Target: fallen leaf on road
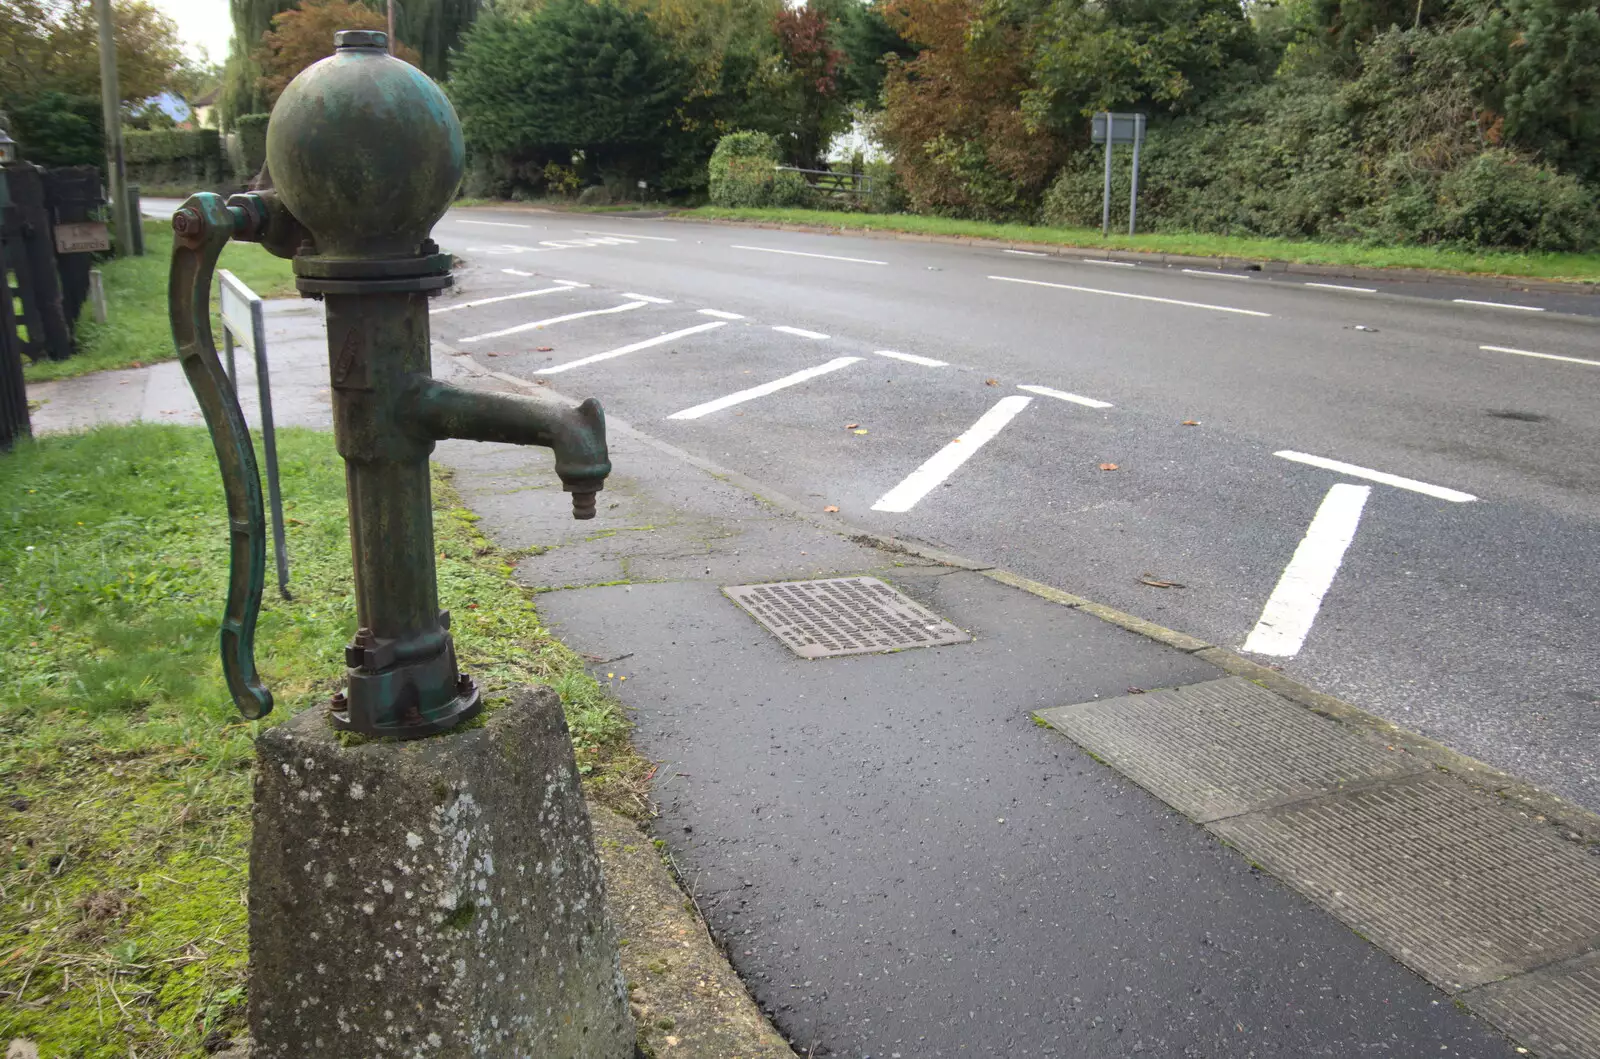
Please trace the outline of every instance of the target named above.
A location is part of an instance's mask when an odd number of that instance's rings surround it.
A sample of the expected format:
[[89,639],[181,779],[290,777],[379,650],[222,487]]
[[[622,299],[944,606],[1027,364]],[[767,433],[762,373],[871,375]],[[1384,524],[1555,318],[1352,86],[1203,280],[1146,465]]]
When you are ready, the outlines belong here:
[[990,386],[999,386],[999,380],[995,378],[989,378],[985,380],[985,385]]
[[534,381],[536,385],[545,386],[549,386],[548,380],[544,379],[536,379]]
[[834,505],[828,505],[830,506],[825,506],[823,510],[827,513],[836,513],[840,510],[838,506]]
[[845,425],[845,429],[853,430],[859,427],[859,423],[851,423]]
[[133,361],[130,366],[133,368],[143,368],[142,362],[138,361]]
[[1140,576],[1139,581],[1146,586],[1165,589],[1176,588],[1185,588],[1183,584],[1158,578],[1147,573]]
[[857,435],[866,435],[870,432],[866,429],[856,429],[851,432]]
[[1134,686],[1129,686],[1125,691],[1129,694],[1144,694],[1146,689]]
[[542,352],[551,352],[554,348],[550,346],[541,346],[537,347],[537,351]]
[[1119,465],[1114,463],[1103,463],[1099,465],[1099,469],[1103,471],[1114,471],[1119,469]]
[[1186,420],[1181,423],[1181,425],[1189,427],[1198,426],[1200,425],[1199,421],[1193,420]]
[[497,352],[488,352],[487,355],[489,357],[498,357],[502,355],[501,353]]

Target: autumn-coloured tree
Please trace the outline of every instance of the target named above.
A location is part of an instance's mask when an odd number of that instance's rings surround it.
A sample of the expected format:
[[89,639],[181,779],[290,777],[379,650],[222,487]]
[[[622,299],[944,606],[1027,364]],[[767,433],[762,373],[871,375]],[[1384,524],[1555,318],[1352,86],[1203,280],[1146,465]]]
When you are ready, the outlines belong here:
[[838,75],[843,56],[830,40],[830,21],[818,6],[809,3],[800,7],[786,7],[779,11],[773,23],[783,60],[792,80],[793,106],[790,152],[793,159],[802,165],[819,167],[833,136],[848,126],[848,115]]
[[1025,27],[1002,20],[984,21],[982,0],[893,0],[885,9],[886,20],[902,37],[924,49],[910,60],[890,57],[883,95],[885,110],[880,130],[915,209],[956,215],[1003,216],[1034,205],[1063,157],[1062,144],[1047,130],[1030,128],[1019,105],[1029,82]]
[[[299,8],[288,10],[273,17],[271,29],[263,35],[255,60],[262,72],[259,82],[260,89],[269,107],[274,104],[292,79],[308,66],[332,54],[334,34],[337,30],[360,29],[382,30],[386,28],[385,15],[364,4],[347,0],[307,0]],[[396,56],[415,65],[420,65],[420,57],[415,50],[400,43],[395,50]]]
[[[91,0],[7,0],[0,4],[0,100],[28,99],[45,92],[98,98],[100,87],[98,24]],[[118,82],[123,101],[137,101],[178,87],[186,67],[174,22],[146,0],[117,0],[111,5],[117,45]]]

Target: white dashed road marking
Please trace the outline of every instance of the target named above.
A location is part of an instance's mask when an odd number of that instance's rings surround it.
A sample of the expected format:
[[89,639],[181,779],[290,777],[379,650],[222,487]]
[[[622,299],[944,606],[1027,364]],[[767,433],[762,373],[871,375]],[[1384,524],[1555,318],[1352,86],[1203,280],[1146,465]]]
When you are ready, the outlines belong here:
[[969,459],[1032,401],[1031,397],[1014,395],[1003,398],[965,432],[943,448],[872,505],[874,511],[901,513],[909,511],[929,492],[940,484]]
[[1454,303],[1485,307],[1518,310],[1536,312],[1544,312],[1544,308],[1540,307],[1508,303],[1502,303],[1460,298],[1452,299]]
[[948,366],[946,362],[918,355],[886,350],[877,350],[874,354],[926,367],[937,368]]
[[1111,403],[1037,385],[1018,385],[1019,389],[1032,393],[1082,405],[1087,407],[1100,409],[1114,407]]
[[640,301],[633,301],[609,308],[572,313],[519,325],[479,335],[461,338],[459,341],[466,343],[502,337],[576,319],[623,312],[645,307],[648,303]]
[[725,320],[738,320],[745,318],[740,314],[714,309],[704,308],[697,311],[701,314],[710,316]]
[[1003,252],[1010,254],[1034,257],[1045,257],[1050,255],[1041,252],[1012,249],[1005,249]]
[[1377,293],[1376,289],[1334,284],[1314,282],[1307,281],[1302,285],[1313,288],[1348,292],[1369,293]]
[[535,274],[528,272],[512,268],[501,268],[502,273],[524,278],[532,277]]
[[1479,350],[1504,353],[1534,358],[1581,364],[1591,366],[1600,366],[1600,360],[1596,360],[1550,354],[1504,347],[1488,345],[1481,345]]
[[830,255],[742,245],[733,245],[734,249],[829,260],[833,260],[874,265],[888,265],[885,261]]
[[1194,308],[1260,317],[1271,317],[1270,313],[1233,307],[1222,306],[1123,292],[1042,281],[1000,276],[988,276],[992,280],[1054,288],[1083,293],[1097,294]]
[[722,322],[712,322],[691,327],[627,345],[605,352],[558,365],[536,370],[536,374],[543,375],[556,374],[611,359],[724,326]]
[[674,238],[654,236],[635,233],[623,233],[605,232],[590,230],[576,230],[581,234],[595,235],[651,241],[672,242],[679,241]]
[[1137,267],[1136,263],[1101,259],[1083,258],[1078,262],[1088,264],[1127,268],[1133,268]]
[[1456,503],[1474,502],[1478,498],[1471,494],[1339,461],[1289,450],[1275,452],[1276,456],[1308,465],[1404,489]]
[[620,295],[625,298],[642,301],[653,304],[672,304],[672,300],[647,295],[629,292],[624,292]]
[[696,419],[741,403],[765,396],[825,374],[839,370],[861,361],[861,357],[841,357],[827,363],[803,370],[773,381],[677,412],[667,417],[676,420],[687,420]]
[[772,330],[805,338],[816,340],[825,340],[831,337],[826,334],[793,327],[784,325],[772,326]]
[[1239,280],[1248,280],[1249,277],[1241,274],[1221,272],[1217,271],[1192,269],[1184,268],[1182,272],[1193,275],[1218,278],[1225,278]]
[[1340,568],[1345,553],[1356,532],[1371,487],[1340,483],[1332,485],[1264,608],[1243,649],[1248,652],[1290,658],[1299,652],[1318,614],[1322,602]]
[[453,219],[455,223],[469,225],[499,227],[524,229],[531,228],[532,225],[520,223],[497,222],[461,219]]
[[576,289],[574,285],[565,284],[557,286],[505,295],[482,298],[428,310],[430,315],[435,315],[497,303],[568,291]]

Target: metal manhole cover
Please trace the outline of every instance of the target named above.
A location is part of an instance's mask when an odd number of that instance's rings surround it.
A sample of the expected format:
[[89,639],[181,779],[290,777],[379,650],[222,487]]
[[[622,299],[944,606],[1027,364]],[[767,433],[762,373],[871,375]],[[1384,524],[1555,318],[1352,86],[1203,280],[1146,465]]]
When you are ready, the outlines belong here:
[[972,637],[878,579],[866,576],[724,587],[724,592],[801,657],[818,658],[968,642]]

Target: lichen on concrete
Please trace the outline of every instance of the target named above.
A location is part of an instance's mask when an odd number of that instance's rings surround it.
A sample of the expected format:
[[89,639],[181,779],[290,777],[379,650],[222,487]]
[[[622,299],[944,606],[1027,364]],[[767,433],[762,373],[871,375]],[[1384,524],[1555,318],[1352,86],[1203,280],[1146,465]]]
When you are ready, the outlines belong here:
[[574,1059],[632,1059],[634,1036],[601,874],[560,701],[548,688],[520,692],[481,727],[417,742],[344,745],[319,713],[310,710],[260,738],[252,853],[250,1018],[257,1059],[358,1055],[372,1058],[559,1057]]

